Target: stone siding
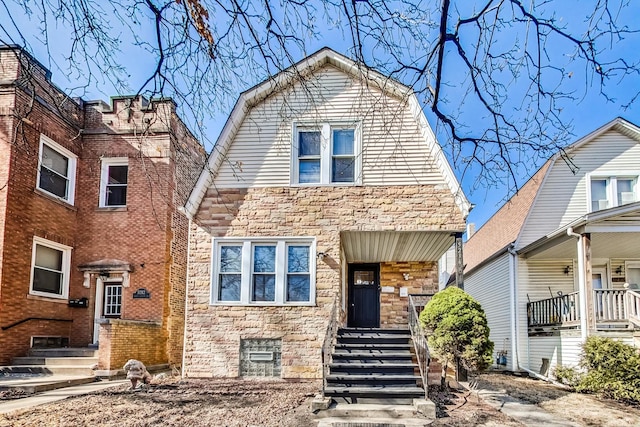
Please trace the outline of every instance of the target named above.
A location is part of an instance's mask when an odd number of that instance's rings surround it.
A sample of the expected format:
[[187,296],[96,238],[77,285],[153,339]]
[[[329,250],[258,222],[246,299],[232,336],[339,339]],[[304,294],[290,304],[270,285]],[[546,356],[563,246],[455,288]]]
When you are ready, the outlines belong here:
[[[369,231],[439,231],[464,228],[464,221],[448,189],[426,185],[415,186],[267,188],[208,190],[191,228],[187,309],[187,334],[185,340],[185,374],[190,377],[239,376],[240,339],[253,338],[282,338],[282,378],[317,378],[321,376],[320,352],[334,298],[341,293],[342,283],[340,232],[352,230]],[[307,236],[316,238],[318,250],[327,254],[316,266],[316,307],[275,306],[267,307],[210,305],[211,285],[211,258],[212,240],[214,236],[256,237]],[[423,291],[437,288],[437,263],[391,263],[381,268],[382,279],[396,288],[406,283],[402,274],[406,269],[413,279],[411,290]],[[392,296],[385,296],[391,308],[383,310],[385,325],[396,324],[406,318],[405,298],[396,302]]]

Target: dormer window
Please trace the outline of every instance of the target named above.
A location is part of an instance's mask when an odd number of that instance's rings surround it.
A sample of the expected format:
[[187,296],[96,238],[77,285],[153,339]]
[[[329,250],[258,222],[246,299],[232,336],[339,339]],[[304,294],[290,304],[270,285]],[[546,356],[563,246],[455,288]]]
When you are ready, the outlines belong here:
[[309,185],[316,184],[320,185],[337,184],[354,184],[359,183],[361,166],[361,158],[355,154],[361,152],[357,125],[322,124],[321,125],[311,126],[298,125],[294,127],[294,137],[292,147],[292,184]]
[[636,186],[637,176],[610,176],[604,177],[590,176],[590,207],[592,212],[632,203],[638,201]]

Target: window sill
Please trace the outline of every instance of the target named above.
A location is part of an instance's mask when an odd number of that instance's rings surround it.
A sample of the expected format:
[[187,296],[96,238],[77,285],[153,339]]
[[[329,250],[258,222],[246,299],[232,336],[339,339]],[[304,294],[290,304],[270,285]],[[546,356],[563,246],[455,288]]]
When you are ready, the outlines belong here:
[[349,187],[354,187],[363,186],[363,184],[361,183],[291,183],[290,186],[293,187]]
[[106,206],[104,207],[98,207],[94,210],[97,212],[125,212],[128,210],[126,206],[118,207],[110,207]]
[[231,302],[210,302],[209,306],[220,307],[316,307],[315,302],[297,303],[253,303]]
[[77,207],[76,207],[67,201],[63,199],[51,194],[36,187],[34,190],[34,193],[60,205],[68,209],[73,211],[77,211]]
[[60,296],[61,297],[51,296],[44,296],[32,294],[27,294],[27,299],[31,300],[44,301],[53,303],[57,303],[67,305],[68,303],[68,298]]

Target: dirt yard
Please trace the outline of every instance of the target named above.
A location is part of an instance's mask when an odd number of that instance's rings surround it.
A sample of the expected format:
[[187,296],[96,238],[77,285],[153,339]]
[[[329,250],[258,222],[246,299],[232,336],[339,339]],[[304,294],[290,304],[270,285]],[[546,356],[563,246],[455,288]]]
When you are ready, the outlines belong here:
[[[320,386],[319,382],[251,381],[225,379],[207,380],[180,380],[171,378],[156,382],[148,391],[129,391],[125,385],[97,393],[71,398],[58,402],[0,416],[0,426],[106,426],[235,426],[315,426],[314,417],[309,411],[310,402]],[[592,396],[570,393],[540,381],[498,374],[484,374],[478,378],[478,387],[493,390],[502,390],[511,396],[538,405],[548,411],[586,426],[640,426],[640,408],[602,400]],[[454,393],[431,393],[438,406],[438,418],[432,426],[522,426],[519,422],[494,409],[482,401],[474,390]]]

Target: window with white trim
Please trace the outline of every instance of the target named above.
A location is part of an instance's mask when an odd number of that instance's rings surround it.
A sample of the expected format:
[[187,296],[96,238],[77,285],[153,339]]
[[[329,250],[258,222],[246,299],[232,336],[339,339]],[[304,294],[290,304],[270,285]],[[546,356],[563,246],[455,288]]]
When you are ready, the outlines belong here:
[[213,241],[212,280],[212,291],[211,300],[213,304],[280,305],[311,305],[315,303],[315,244],[313,238],[260,238],[248,239],[220,238]]
[[103,158],[102,162],[100,186],[100,207],[125,207],[127,203],[128,169],[128,158]]
[[30,294],[49,297],[66,299],[68,295],[70,265],[71,247],[37,237],[34,237],[32,256],[32,264]]
[[313,126],[294,125],[292,149],[292,184],[354,184],[359,183],[361,172],[361,158],[356,154],[361,152],[360,146],[359,127],[354,125],[343,125],[327,123]]
[[632,203],[638,200],[636,187],[637,181],[637,176],[590,176],[590,211],[596,211]]
[[37,182],[37,188],[57,198],[65,201],[70,204],[74,204],[75,182],[77,156],[72,153],[42,134],[40,138],[39,162]]

